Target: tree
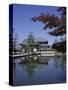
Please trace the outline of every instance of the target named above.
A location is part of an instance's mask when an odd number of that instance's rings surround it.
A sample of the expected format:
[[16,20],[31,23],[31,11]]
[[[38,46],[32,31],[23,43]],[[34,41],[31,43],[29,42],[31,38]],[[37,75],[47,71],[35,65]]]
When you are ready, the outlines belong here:
[[10,26],[9,29],[10,27],[9,34],[9,53],[12,54],[12,52],[16,52],[17,50],[17,39],[18,35],[15,33],[15,29]]
[[[42,22],[44,24],[44,27],[43,28],[44,28],[44,30],[48,30],[48,28],[51,29],[52,31],[48,32],[49,34],[53,36],[63,36],[63,35],[66,35],[66,7],[60,7],[57,9],[57,12],[59,12],[60,13],[60,17],[55,15],[51,15],[50,13],[47,12],[45,15],[43,12],[40,16],[36,16],[31,19],[32,21],[36,22],[36,21]],[[57,43],[57,44],[53,44],[53,46],[52,47],[60,51],[65,52],[66,51],[66,40],[64,42],[61,42],[60,44]],[[61,48],[61,49],[60,48]],[[59,49],[60,49],[60,50]]]
[[[66,7],[59,7],[57,11],[60,12],[60,17],[55,15],[51,15],[51,14],[47,12],[45,15],[43,12],[40,16],[36,16],[31,19],[31,20],[35,22],[38,21],[43,23],[44,25],[43,29],[44,28],[46,30],[49,28],[53,30],[53,31],[49,32],[50,35],[58,36],[61,35],[61,36],[65,34],[66,34]],[[53,28],[54,28],[55,29],[53,29]]]
[[17,34],[14,34],[13,37],[13,51],[16,52],[17,50]]
[[26,45],[28,52],[33,52],[33,49],[35,44],[34,37],[32,32],[30,32],[27,39],[26,40]]
[[34,43],[34,37],[32,32],[30,32],[27,39],[27,44],[29,45],[33,45]]

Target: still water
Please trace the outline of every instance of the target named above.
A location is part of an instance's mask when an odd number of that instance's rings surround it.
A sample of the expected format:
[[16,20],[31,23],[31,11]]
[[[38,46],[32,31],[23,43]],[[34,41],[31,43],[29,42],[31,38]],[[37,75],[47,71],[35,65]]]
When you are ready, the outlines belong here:
[[[65,56],[61,57],[40,57],[34,56],[36,57],[26,57],[28,58],[24,57],[20,58],[15,58],[13,64],[13,85],[16,85],[14,86],[19,85],[24,85],[39,84],[43,84],[58,83],[62,83],[66,82],[66,60]],[[24,62],[25,61],[27,62]]]

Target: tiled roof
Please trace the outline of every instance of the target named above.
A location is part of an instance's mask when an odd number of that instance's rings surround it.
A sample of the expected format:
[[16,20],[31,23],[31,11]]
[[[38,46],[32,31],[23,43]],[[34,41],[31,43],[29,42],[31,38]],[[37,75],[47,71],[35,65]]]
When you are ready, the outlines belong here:
[[35,37],[35,42],[47,42],[47,40],[41,37],[37,37],[36,39]]
[[[34,40],[36,43],[39,42],[47,42],[47,40],[41,37],[38,37],[34,38]],[[24,44],[24,46],[27,42],[27,39],[24,39],[20,45]]]

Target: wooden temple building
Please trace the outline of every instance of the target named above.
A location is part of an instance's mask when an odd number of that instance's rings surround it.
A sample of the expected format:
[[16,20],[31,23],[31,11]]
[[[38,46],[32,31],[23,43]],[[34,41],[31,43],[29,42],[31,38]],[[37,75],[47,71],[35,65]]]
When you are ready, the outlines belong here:
[[[48,41],[40,37],[39,38],[35,38],[35,45],[33,45],[33,50],[34,52],[38,52],[39,53],[40,52],[42,56],[48,55],[47,56],[51,55],[51,56],[55,54],[55,50],[51,48],[48,44]],[[28,52],[27,51],[26,42],[26,40],[24,41],[23,42],[19,44],[21,48],[21,52],[24,53]]]

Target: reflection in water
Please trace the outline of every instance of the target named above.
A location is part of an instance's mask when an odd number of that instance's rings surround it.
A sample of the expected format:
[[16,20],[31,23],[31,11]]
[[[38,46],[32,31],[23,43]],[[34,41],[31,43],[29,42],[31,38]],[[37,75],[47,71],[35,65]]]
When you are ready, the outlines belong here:
[[62,56],[64,57],[54,57],[55,66],[56,68],[65,69],[64,66],[65,68],[66,61],[66,57]]
[[38,84],[53,83],[62,83],[66,81],[66,67],[65,69],[66,64],[66,60],[65,56],[63,57],[47,57],[35,56],[31,56],[29,57],[28,55],[27,57],[17,58],[15,59],[15,63],[13,65],[13,79],[14,85],[18,85],[33,84]]
[[33,63],[35,64],[32,63],[31,63],[24,65],[24,68],[22,63],[21,65],[23,69],[25,73],[26,70],[28,76],[30,77],[28,78],[31,78],[35,68],[37,67],[37,64]]

